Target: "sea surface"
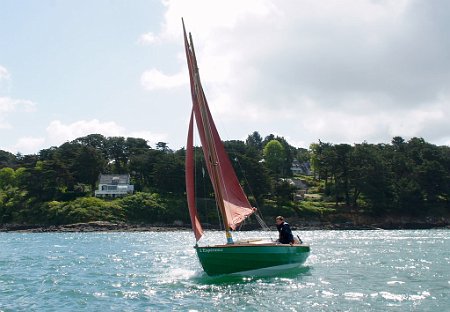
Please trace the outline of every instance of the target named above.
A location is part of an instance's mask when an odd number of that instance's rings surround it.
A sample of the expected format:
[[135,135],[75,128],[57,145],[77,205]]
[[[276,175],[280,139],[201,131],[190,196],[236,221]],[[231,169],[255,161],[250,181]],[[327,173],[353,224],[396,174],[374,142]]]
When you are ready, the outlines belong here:
[[[73,233],[0,233],[0,311],[450,311],[450,230],[400,230],[392,231],[377,230],[373,231],[312,231],[298,232],[303,240],[311,245],[311,254],[303,267],[269,276],[231,276],[209,277],[203,273],[193,248],[195,241],[191,232],[141,232],[137,233],[115,232]],[[207,233],[206,242],[217,240],[225,242],[224,234],[217,232]],[[242,232],[238,238],[267,236],[267,232]]]

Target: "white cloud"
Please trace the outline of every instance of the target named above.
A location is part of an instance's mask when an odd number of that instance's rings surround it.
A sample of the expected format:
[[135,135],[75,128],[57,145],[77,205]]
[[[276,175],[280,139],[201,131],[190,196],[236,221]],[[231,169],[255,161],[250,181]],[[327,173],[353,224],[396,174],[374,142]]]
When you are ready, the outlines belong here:
[[[364,1],[263,1],[228,1],[221,4],[205,0],[186,3],[185,1],[168,1],[163,30],[157,37],[181,42],[180,16],[184,17],[187,29],[192,32],[204,88],[216,120],[239,120],[243,126],[233,128],[255,130],[268,134],[277,132],[298,142],[306,142],[305,147],[317,139],[353,143],[365,140],[375,142],[390,142],[392,136],[422,136],[435,142],[448,142],[449,127],[445,121],[450,119],[449,98],[441,95],[450,93],[450,60],[444,51],[450,50],[450,38],[445,31],[449,26],[450,3],[444,2],[416,2],[408,0]],[[158,81],[159,71],[155,69],[151,80]],[[204,15],[197,9],[201,6],[209,13]]]
[[159,42],[160,40],[158,37],[151,32],[147,32],[149,33],[142,34],[139,38],[138,41],[139,44],[144,45],[150,45]]
[[113,121],[106,122],[102,122],[96,119],[91,120],[82,120],[67,124],[64,123],[59,120],[55,120],[51,122],[46,129],[46,133],[45,137],[20,137],[13,146],[0,148],[9,151],[13,153],[32,154],[36,153],[41,150],[54,146],[59,146],[64,143],[91,134],[100,134],[106,137],[118,136],[140,138],[145,139],[149,144],[154,146],[158,142],[164,142],[167,138],[167,134],[161,133],[154,133],[147,131],[129,131],[124,128]]
[[106,137],[117,136],[142,138],[153,144],[166,139],[167,135],[162,133],[152,133],[148,131],[130,131],[113,121],[106,122],[102,122],[96,119],[91,120],[81,120],[69,124],[65,124],[58,120],[52,121],[46,129],[47,134],[46,145],[58,146],[68,141],[91,134],[101,134]]
[[11,76],[7,69],[4,67],[0,65],[0,93],[2,92],[9,91],[10,88]]
[[[150,45],[154,56],[147,61],[155,63],[141,70],[141,87],[146,89],[145,99],[129,98],[130,106],[142,101],[148,104],[140,110],[148,122],[144,129],[150,125],[162,133],[131,132],[131,128],[136,127],[137,120],[119,115],[113,119],[121,123],[88,120],[81,115],[71,117],[79,121],[71,123],[50,119],[41,121],[49,125],[44,148],[93,133],[100,133],[107,136],[131,136],[142,137],[152,142],[172,140],[180,140],[180,147],[185,141],[181,134],[186,131],[190,98],[187,69],[183,46],[181,20],[183,16],[188,31],[192,32],[203,85],[211,109],[218,126],[224,121],[229,132],[224,139],[240,139],[257,130],[264,136],[273,133],[289,138],[291,143],[306,146],[319,139],[335,143],[351,143],[366,140],[370,142],[390,142],[393,135],[420,136],[435,143],[448,144],[450,129],[450,65],[450,38],[447,33],[450,26],[450,1],[385,0],[337,1],[330,0],[274,1],[269,0],[229,1],[222,2],[206,0],[162,0],[165,7],[163,20],[156,16],[154,25],[160,25],[137,38],[137,44]],[[76,89],[87,96],[79,100],[80,111],[104,116],[103,112],[90,108],[108,106],[108,117],[115,113],[110,107],[128,102],[114,93],[119,90],[121,95],[137,91],[124,88],[108,89],[109,94],[98,99],[111,99],[111,103],[93,103],[87,99],[92,91],[106,92],[92,83],[92,89]],[[0,99],[0,127],[10,127],[14,120],[8,117],[36,108],[34,102],[4,97]],[[64,97],[74,99],[59,88],[60,92],[44,91],[38,95],[50,110],[41,116],[62,116],[62,110],[53,103],[64,103]],[[11,76],[6,67],[0,66],[0,92],[3,83],[9,84]],[[43,89],[14,90],[19,94]],[[172,124],[164,122],[168,115],[175,120]],[[135,30],[126,36],[136,39]],[[135,58],[126,62],[141,65]],[[90,104],[89,108],[83,107],[83,102]],[[30,69],[33,73],[39,73],[38,69]]]
[[258,16],[263,17],[276,12],[277,8],[271,1],[263,0],[250,0],[246,1],[232,0],[221,2],[217,1],[201,0],[187,1],[178,0],[174,1],[164,1],[167,8],[163,30],[160,36],[164,38],[180,38],[181,33],[180,31],[181,21],[180,17],[183,17],[189,32],[193,31],[197,38],[205,39],[206,36],[210,36],[212,32],[216,31],[221,28],[226,28],[230,29],[236,26],[237,23],[251,16]]
[[121,126],[112,121],[110,122],[101,122],[96,119],[92,120],[82,120],[74,122],[70,124],[65,124],[58,120],[52,121],[46,129],[48,141],[48,144],[55,145],[59,145],[67,141],[71,141],[79,137],[87,136],[86,135],[98,133],[107,136],[123,136],[126,130]]
[[180,73],[173,75],[167,75],[163,73],[156,69],[152,69],[143,73],[141,77],[141,83],[144,88],[148,90],[169,89],[180,86],[187,83],[188,79],[187,78],[187,73]]
[[39,137],[21,137],[13,147],[8,150],[10,150],[14,153],[18,153],[19,152],[25,155],[28,154],[32,154],[37,152],[35,151],[42,149],[45,142],[45,138]]
[[6,68],[0,65],[0,83],[3,80],[10,80],[10,75]]
[[28,113],[36,111],[36,105],[33,101],[19,99],[15,99],[8,97],[0,97],[0,128],[11,128],[12,126],[7,118],[10,114],[17,113]]
[[14,99],[9,97],[0,97],[0,113],[22,112],[34,112],[36,109],[36,104],[33,102],[29,100],[18,99]]
[[[277,10],[269,1],[248,0],[250,1],[228,1],[223,3],[204,0],[196,0],[188,3],[185,1],[163,1],[167,8],[162,31],[158,34],[149,33],[141,35],[139,43],[172,42],[181,43],[181,17],[183,17],[188,27],[187,31],[193,31],[195,34],[195,41],[199,46],[202,54],[207,55],[209,53],[203,53],[203,47],[208,47],[208,50],[213,50],[217,45],[217,41],[214,37],[221,28],[233,28],[239,20],[245,19],[247,15],[256,16],[266,16]],[[188,75],[185,67],[184,55],[180,55],[183,59],[182,66],[179,73],[172,75],[167,75],[158,69],[151,69],[144,72],[141,77],[141,84],[146,90],[169,89],[183,85],[188,83]],[[206,66],[202,70],[202,74],[207,74],[207,71],[212,72],[211,79],[220,79],[222,82],[235,72],[229,70],[229,66],[230,62],[226,62],[228,57],[233,57],[233,55],[219,55],[220,60],[214,57],[210,59],[210,62],[202,58],[202,63],[205,64],[213,63],[213,66]],[[200,6],[203,9],[199,11]],[[205,15],[203,12],[209,12]]]

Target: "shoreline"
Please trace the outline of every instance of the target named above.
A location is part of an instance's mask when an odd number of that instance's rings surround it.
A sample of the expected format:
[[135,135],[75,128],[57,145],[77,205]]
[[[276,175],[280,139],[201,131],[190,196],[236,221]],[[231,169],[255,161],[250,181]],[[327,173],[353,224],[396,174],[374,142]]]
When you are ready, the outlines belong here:
[[[92,221],[94,222],[79,223],[63,225],[49,225],[51,226],[37,225],[7,224],[0,225],[0,232],[34,233],[69,232],[164,232],[187,231],[192,231],[190,225],[174,225],[152,224],[137,224],[115,223],[104,221]],[[290,228],[294,231],[333,230],[404,230],[441,229],[450,229],[450,225],[446,222],[433,223],[427,222],[401,222],[395,223],[391,222],[370,224],[336,223],[300,223],[292,222]],[[244,227],[241,231],[261,230],[259,226],[249,224]],[[220,231],[220,228],[209,227],[204,230]],[[271,226],[270,230],[276,230],[276,226]]]

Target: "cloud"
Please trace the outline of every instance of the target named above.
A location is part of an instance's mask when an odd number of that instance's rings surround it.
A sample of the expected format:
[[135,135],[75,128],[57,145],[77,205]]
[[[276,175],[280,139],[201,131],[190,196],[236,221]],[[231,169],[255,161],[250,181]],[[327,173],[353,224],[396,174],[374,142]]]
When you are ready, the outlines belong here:
[[55,145],[59,145],[67,141],[73,140],[77,138],[96,133],[101,134],[107,136],[121,136],[125,133],[125,129],[112,121],[108,122],[101,122],[96,119],[91,120],[82,120],[74,122],[70,124],[65,124],[58,120],[52,121],[46,129],[47,134],[48,144]]
[[0,65],[0,83],[3,80],[10,80],[10,75],[6,68]]
[[90,120],[81,120],[69,124],[65,124],[58,120],[52,121],[46,129],[47,134],[46,143],[47,145],[58,146],[68,141],[91,134],[101,134],[107,137],[115,136],[143,138],[153,144],[163,140],[168,136],[166,134],[158,133],[152,133],[148,131],[131,131],[127,130],[122,126],[113,121],[103,122],[96,119]]
[[[249,14],[253,16],[264,16],[270,13],[273,6],[267,1],[250,0],[245,2],[239,1],[229,1],[222,3],[203,0],[196,0],[189,3],[185,1],[162,1],[167,8],[163,25],[161,32],[157,34],[151,33],[147,33],[140,36],[139,43],[144,44],[171,42],[181,43],[181,16],[188,22],[189,30],[202,29],[196,33],[196,37],[200,46],[205,46],[202,42],[209,41],[215,47],[217,40],[208,41],[215,35],[215,31],[223,27],[230,28],[234,27],[239,20]],[[184,55],[179,54],[179,59],[182,60],[180,70],[178,73],[171,75],[164,74],[162,70],[154,68],[144,72],[141,77],[141,85],[148,90],[169,89],[188,84],[188,75],[185,69],[186,64],[184,59]],[[209,67],[209,71],[214,71],[213,77],[220,75],[229,68],[225,58],[219,62],[215,62],[214,67]],[[202,7],[202,12],[208,12],[208,14],[202,14],[200,19],[198,7]],[[229,78],[222,74],[221,80]]]
[[156,69],[153,69],[146,71],[142,74],[141,79],[141,84],[144,88],[148,90],[169,89],[180,86],[187,83],[188,81],[187,77],[187,73],[182,72],[174,75],[167,75]]
[[19,99],[15,99],[8,97],[0,97],[0,128],[10,128],[13,126],[8,122],[7,118],[10,114],[17,113],[30,113],[36,111],[36,105],[33,101]]
[[59,120],[52,121],[46,128],[46,135],[43,137],[22,137],[17,140],[17,142],[10,147],[1,148],[13,153],[32,154],[36,153],[40,150],[48,148],[52,146],[59,146],[66,142],[91,134],[101,134],[107,137],[111,137],[115,136],[141,138],[146,140],[150,145],[154,145],[159,142],[164,142],[167,138],[167,134],[161,133],[154,133],[147,131],[129,131],[120,125],[112,121],[106,122],[102,122],[96,119],[90,120],[82,120],[67,124],[64,123]]
[[265,17],[277,12],[277,8],[273,1],[261,0],[250,0],[246,1],[232,0],[224,2],[201,0],[188,1],[179,0],[177,1],[165,1],[166,8],[165,19],[161,33],[159,36],[166,39],[179,39],[181,34],[180,30],[181,22],[180,17],[183,17],[188,29],[196,34],[196,37],[202,40],[212,35],[221,29],[233,29],[242,21],[250,17]]
[[159,42],[160,40],[158,37],[151,32],[147,32],[149,33],[142,34],[139,38],[138,41],[139,44],[144,45],[150,45]]
[[[167,1],[164,26],[158,37],[167,40],[176,40],[181,43],[180,16],[184,17],[188,32],[192,31],[203,84],[215,118],[245,122],[243,128],[253,121],[253,130],[282,133],[299,141],[310,142],[328,138],[334,142],[360,142],[367,139],[376,142],[390,142],[392,136],[423,136],[436,142],[448,142],[446,120],[450,120],[450,112],[447,108],[450,103],[450,60],[447,53],[450,49],[450,38],[446,31],[450,26],[450,3],[445,1],[421,2],[407,0],[365,1],[296,1],[228,1],[223,4],[207,1],[195,1],[189,4],[184,1]],[[163,81],[164,76],[155,68],[150,76],[154,86]],[[208,14],[198,14],[199,5],[207,9]]]
[[0,97],[0,113],[6,113],[18,111],[21,112],[34,112],[36,109],[36,104],[33,102],[29,100],[18,99],[14,99],[9,97]]
[[0,65],[0,92],[10,91],[9,90],[10,88],[11,76],[7,69],[4,67]]
[[25,155],[28,154],[32,154],[36,152],[37,150],[42,149],[43,145],[45,142],[45,138],[41,137],[21,137],[13,147],[9,149],[15,153],[19,152]]

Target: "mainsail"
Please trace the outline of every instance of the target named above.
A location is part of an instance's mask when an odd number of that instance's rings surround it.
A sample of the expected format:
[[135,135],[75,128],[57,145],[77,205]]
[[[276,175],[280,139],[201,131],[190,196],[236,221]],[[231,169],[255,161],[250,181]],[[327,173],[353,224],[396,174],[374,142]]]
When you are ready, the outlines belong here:
[[200,138],[207,168],[213,187],[216,199],[227,233],[229,229],[234,229],[250,215],[254,212],[238,180],[213,121],[206,98],[201,85],[193,43],[191,36],[189,43],[186,33],[183,22],[184,39],[187,61],[189,70],[192,101],[193,105],[189,127],[186,151],[186,189],[191,222],[197,242],[201,237],[203,232],[198,216],[195,200],[193,142],[193,121],[195,120]]

